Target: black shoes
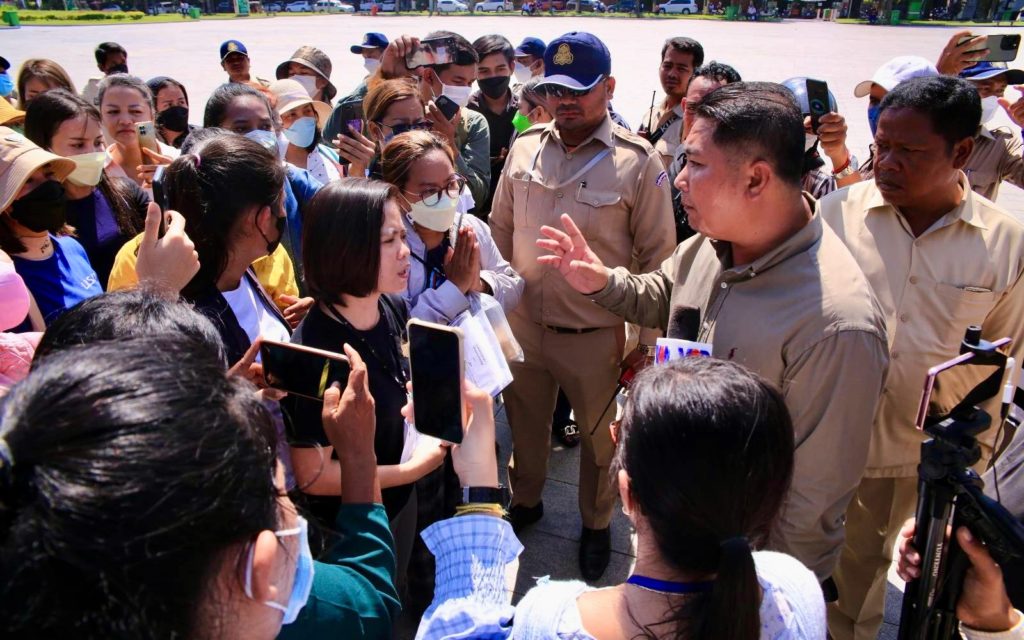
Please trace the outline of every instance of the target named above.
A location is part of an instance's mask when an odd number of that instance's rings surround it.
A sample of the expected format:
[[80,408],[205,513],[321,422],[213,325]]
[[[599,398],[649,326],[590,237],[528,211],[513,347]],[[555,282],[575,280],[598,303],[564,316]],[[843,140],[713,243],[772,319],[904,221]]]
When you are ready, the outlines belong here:
[[508,511],[508,518],[515,532],[518,533],[527,526],[537,522],[543,517],[544,510],[542,501],[531,507],[527,507],[520,504],[512,505]]
[[599,529],[591,529],[583,527],[580,541],[579,556],[579,565],[581,574],[587,582],[595,581],[603,575],[610,561],[610,527]]
[[581,439],[579,427],[574,421],[570,421],[563,424],[553,424],[553,434],[558,441],[566,448],[574,448],[579,444]]

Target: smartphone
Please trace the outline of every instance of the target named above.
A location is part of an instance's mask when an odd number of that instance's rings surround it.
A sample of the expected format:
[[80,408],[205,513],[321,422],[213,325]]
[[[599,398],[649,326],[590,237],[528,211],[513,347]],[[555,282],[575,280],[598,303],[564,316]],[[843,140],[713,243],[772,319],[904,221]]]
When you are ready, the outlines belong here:
[[163,237],[167,230],[167,220],[165,214],[169,207],[168,200],[164,184],[165,173],[166,165],[159,165],[154,173],[152,184],[153,202],[159,206],[161,213],[160,220],[159,237]]
[[454,118],[460,107],[458,104],[446,96],[443,95],[436,98],[434,101],[435,106],[439,109],[446,120],[450,121]]
[[407,53],[405,57],[406,67],[412,69],[424,66],[450,64],[454,59],[453,54],[456,44],[454,37],[444,37],[420,40],[419,45]]
[[342,123],[341,135],[349,137],[352,137],[352,133],[349,127],[360,133],[363,133],[364,119],[363,106],[361,102],[352,102],[350,103],[342,103],[341,108],[340,116]]
[[412,319],[408,324],[410,364],[414,402],[414,415],[415,427],[419,432],[449,443],[458,444],[462,442],[465,420],[465,405],[463,395],[464,365],[463,350],[463,334],[458,328]]
[[[1021,41],[1021,36],[1016,34],[1006,34],[1004,35],[993,35],[987,36],[983,45],[970,51],[980,51],[988,49],[989,53],[979,61],[996,62],[1010,62],[1016,59],[1019,49]],[[963,44],[977,36],[972,35],[961,38],[958,44]]]
[[263,340],[260,345],[260,350],[265,378],[269,386],[305,398],[316,401],[322,401],[324,393],[332,383],[337,382],[345,387],[350,371],[349,359],[343,354],[292,344],[267,340]]
[[[150,121],[136,122],[136,127],[140,149],[148,149],[155,153],[160,153],[160,150],[156,135],[154,124]],[[144,160],[148,160],[148,158],[143,152],[142,156]]]
[[[967,352],[929,369],[927,373],[915,425],[918,430],[924,430],[931,418],[946,416],[982,381],[998,369],[1000,365],[989,363],[971,363],[975,358],[975,353]],[[992,342],[993,347],[1000,348],[1010,343],[1012,339],[1004,338]],[[949,371],[956,368],[956,372]]]
[[810,111],[811,123],[812,131],[817,134],[821,116],[830,112],[830,104],[828,87],[826,82],[808,78],[806,81],[806,88],[808,103]]

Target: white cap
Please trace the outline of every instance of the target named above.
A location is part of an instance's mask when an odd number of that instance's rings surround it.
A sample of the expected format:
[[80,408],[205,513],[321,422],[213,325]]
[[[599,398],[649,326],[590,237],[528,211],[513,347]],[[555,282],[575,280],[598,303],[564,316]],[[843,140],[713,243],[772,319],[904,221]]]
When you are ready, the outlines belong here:
[[311,104],[317,114],[318,126],[323,127],[332,112],[332,108],[326,103],[311,99],[308,92],[298,81],[290,79],[277,80],[267,88],[276,98],[276,112],[281,115],[293,109],[298,108],[307,104]]
[[934,65],[925,58],[918,56],[899,56],[888,61],[877,70],[871,80],[861,82],[854,88],[854,96],[860,98],[869,95],[873,84],[877,84],[887,91],[891,91],[900,83],[917,77],[934,77],[940,75]]

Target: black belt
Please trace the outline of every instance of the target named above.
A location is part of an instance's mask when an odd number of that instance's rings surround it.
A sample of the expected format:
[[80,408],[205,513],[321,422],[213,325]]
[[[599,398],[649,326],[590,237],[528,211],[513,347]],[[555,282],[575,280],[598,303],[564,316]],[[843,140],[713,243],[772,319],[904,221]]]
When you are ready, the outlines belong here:
[[560,334],[585,334],[600,330],[602,327],[588,328],[570,328],[547,325],[542,323],[538,323],[540,326],[549,331]]

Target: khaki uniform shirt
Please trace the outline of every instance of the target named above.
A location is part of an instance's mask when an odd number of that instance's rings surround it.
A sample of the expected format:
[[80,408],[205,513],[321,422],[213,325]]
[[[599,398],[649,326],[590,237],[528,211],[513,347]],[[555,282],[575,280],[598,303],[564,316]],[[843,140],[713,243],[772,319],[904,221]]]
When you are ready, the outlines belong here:
[[606,288],[593,297],[595,302],[637,324],[666,328],[669,318],[681,308],[698,308],[702,317],[697,340],[712,343],[714,357],[736,361],[763,376],[781,390],[793,419],[796,445],[793,484],[771,545],[795,556],[824,580],[832,572],[844,539],[844,512],[863,475],[875,406],[881,392],[888,360],[883,315],[866,279],[842,243],[817,215],[808,224],[785,242],[749,265],[733,266],[728,248],[699,235],[684,241],[658,271],[636,277],[616,268]]
[[548,253],[536,246],[542,224],[561,229],[560,217],[563,212],[571,216],[593,250],[606,265],[629,267],[635,258],[641,272],[655,269],[672,251],[675,241],[668,177],[656,152],[642,139],[606,119],[590,137],[572,151],[566,149],[554,124],[533,127],[519,136],[511,148],[496,191],[489,220],[494,239],[500,251],[527,283],[518,310],[535,323],[574,329],[622,326],[623,318],[592,303],[590,299],[571,288],[557,269],[537,263],[537,257]]
[[[916,239],[904,217],[884,199],[873,180],[839,190],[819,201],[819,213],[847,246],[869,280],[885,314],[891,363],[888,379],[876,415],[866,471],[866,477],[915,477],[923,436],[914,426],[927,369],[956,356],[966,328],[973,324],[983,325],[983,337],[990,340],[1006,336],[1014,338],[1010,349],[1020,363],[1024,338],[1024,288],[1018,285],[1024,266],[1024,227],[1005,211],[965,187],[961,203]],[[997,429],[993,427],[979,437],[989,458]],[[959,368],[939,378],[950,383],[967,368]],[[991,404],[984,406],[996,418],[999,412]],[[966,187],[967,177],[961,173],[961,183]]]
[[659,139],[653,145],[656,151],[661,155],[665,168],[671,165],[677,149],[680,145],[683,127],[683,108],[681,104],[675,104],[671,111],[672,115],[666,115],[664,100],[661,105],[655,107],[645,113],[640,126],[651,134],[659,128],[661,123],[671,118],[676,118]]

